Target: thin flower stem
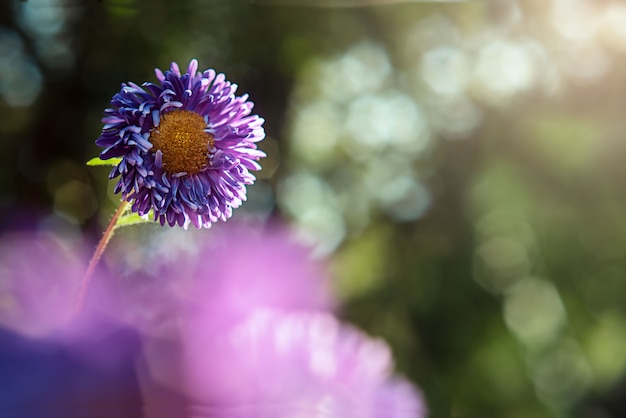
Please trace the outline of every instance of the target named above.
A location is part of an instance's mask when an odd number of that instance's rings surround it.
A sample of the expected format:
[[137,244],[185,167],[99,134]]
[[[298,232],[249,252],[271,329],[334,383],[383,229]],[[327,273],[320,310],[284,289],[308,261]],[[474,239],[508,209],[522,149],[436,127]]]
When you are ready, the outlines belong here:
[[83,307],[86,296],[89,283],[92,275],[114,232],[121,215],[125,212],[127,205],[127,201],[122,201],[122,202],[112,217],[99,242],[90,260],[87,268],[81,280],[79,292],[74,307],[74,313],[79,313]]

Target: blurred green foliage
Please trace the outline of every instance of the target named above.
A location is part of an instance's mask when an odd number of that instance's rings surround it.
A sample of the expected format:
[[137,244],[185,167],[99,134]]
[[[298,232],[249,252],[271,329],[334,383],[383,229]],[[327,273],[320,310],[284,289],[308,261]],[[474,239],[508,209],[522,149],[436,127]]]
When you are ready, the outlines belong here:
[[367,1],[368,6],[355,7],[355,2],[150,0],[26,0],[3,4],[0,20],[0,200],[3,228],[33,227],[31,213],[44,216],[40,225],[97,234],[116,203],[104,169],[83,165],[98,152],[93,142],[99,134],[101,113],[122,81],[154,80],[152,69],[198,57],[201,67],[213,67],[239,83],[239,92],[250,92],[257,113],[266,118],[267,140],[260,145],[269,155],[246,204],[235,217],[282,218],[298,225],[319,254],[330,257],[344,317],[392,344],[399,369],[424,390],[433,417],[623,417],[626,364],[626,226],[624,112],[626,108],[626,7],[620,1],[535,1],[497,0],[444,3]]

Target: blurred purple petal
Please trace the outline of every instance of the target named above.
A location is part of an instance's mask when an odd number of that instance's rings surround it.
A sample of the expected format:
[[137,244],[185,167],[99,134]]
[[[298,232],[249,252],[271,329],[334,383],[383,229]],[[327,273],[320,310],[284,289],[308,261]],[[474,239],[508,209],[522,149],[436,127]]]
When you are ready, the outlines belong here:
[[94,409],[111,416],[136,417],[141,410],[139,387],[132,365],[140,349],[140,338],[136,332],[97,312],[95,305],[103,306],[107,300],[104,284],[114,282],[111,277],[102,277],[100,272],[96,274],[86,307],[79,315],[72,312],[78,289],[78,284],[87,265],[86,258],[77,243],[60,237],[42,233],[9,234],[0,238],[0,371],[0,417],[33,417],[54,416],[73,417],[94,416]]
[[[308,248],[298,244],[286,228],[270,228],[264,231],[233,224],[224,224],[207,234],[171,233],[157,236],[156,243],[150,243],[151,252],[140,262],[144,268],[125,273],[123,281],[126,285],[124,309],[127,319],[145,332],[155,335],[162,335],[178,327],[181,321],[196,315],[214,319],[204,325],[216,329],[230,326],[256,309],[309,310],[329,311],[335,307],[329,284],[329,276],[323,263],[312,259]],[[123,260],[117,260],[111,268],[124,269]],[[139,262],[134,258],[128,262]]]
[[32,233],[7,235],[0,240],[0,286],[2,298],[0,304],[0,324],[17,332],[31,336],[41,336],[61,327],[70,320],[73,301],[77,294],[79,281],[86,268],[87,263],[68,242],[58,237],[50,235]]
[[[383,341],[370,338],[355,328],[342,324],[329,313],[257,310],[229,330],[221,333],[206,332],[202,318],[196,318],[188,322],[178,350],[156,348],[148,362],[162,371],[155,374],[159,383],[177,388],[185,395],[186,408],[195,410],[198,417],[208,416],[218,418],[266,416],[276,418],[308,417],[343,418],[420,418],[425,416],[425,408],[421,395],[409,382],[392,377],[393,366],[389,349]],[[178,379],[168,380],[177,373],[163,373],[163,364],[181,364]],[[149,387],[145,395],[147,404],[165,401],[151,393]]]
[[[175,240],[162,240],[161,246],[155,249],[147,271],[134,272],[125,279],[129,282],[144,283],[132,291],[139,297],[133,305],[135,323],[147,333],[141,365],[142,383],[148,416],[155,417],[175,416],[194,410],[195,417],[290,417],[419,418],[425,416],[421,395],[408,382],[393,377],[393,364],[389,348],[383,341],[370,338],[354,328],[340,322],[330,314],[335,304],[330,294],[327,272],[321,263],[313,261],[308,250],[295,242],[287,229],[252,230],[230,224],[213,230],[196,241],[187,241],[183,251]],[[150,321],[140,314],[142,310],[151,313]]]

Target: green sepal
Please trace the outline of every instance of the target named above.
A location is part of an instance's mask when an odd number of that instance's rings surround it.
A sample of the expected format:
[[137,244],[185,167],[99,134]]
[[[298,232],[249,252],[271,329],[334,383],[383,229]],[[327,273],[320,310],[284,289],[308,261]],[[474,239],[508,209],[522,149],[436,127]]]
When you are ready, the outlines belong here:
[[116,228],[123,226],[133,225],[153,222],[154,216],[152,209],[147,215],[141,216],[136,213],[127,210],[118,220],[116,223]]
[[116,166],[122,161],[121,157],[112,158],[105,160],[103,160],[98,157],[95,157],[86,162],[87,167],[88,166]]

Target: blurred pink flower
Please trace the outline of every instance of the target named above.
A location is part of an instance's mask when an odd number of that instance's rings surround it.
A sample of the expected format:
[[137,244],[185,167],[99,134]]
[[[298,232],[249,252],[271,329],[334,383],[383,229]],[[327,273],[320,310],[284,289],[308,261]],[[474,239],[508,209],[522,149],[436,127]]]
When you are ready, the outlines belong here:
[[198,416],[229,418],[270,417],[275,418],[417,418],[425,416],[425,408],[420,394],[406,381],[392,377],[393,363],[388,346],[381,340],[370,338],[353,327],[341,323],[329,313],[257,310],[227,332],[217,335],[205,332],[202,317],[192,321],[182,339],[183,347],[182,364],[185,389]]
[[77,248],[61,237],[42,233],[24,233],[3,236],[0,240],[0,324],[21,334],[36,337],[42,336],[65,326],[72,316],[72,307],[78,291],[78,283],[85,270],[87,264]]
[[[87,297],[87,303],[81,312],[74,312],[74,307],[78,293],[79,284],[86,268],[89,254],[83,247],[90,250],[93,246],[52,233],[36,232],[10,234],[0,237],[0,326],[10,330],[16,334],[38,340],[47,340],[62,343],[69,347],[81,345],[83,342],[100,338],[103,324],[110,323],[110,327],[116,327],[115,322],[104,313],[120,309],[114,301],[113,292],[117,280],[97,269]],[[81,353],[76,349],[78,356],[89,357],[91,353]]]
[[[392,377],[392,360],[386,343],[368,337],[352,327],[342,324],[330,314],[335,304],[329,288],[329,277],[322,263],[312,260],[308,249],[297,244],[287,230],[282,228],[259,231],[224,225],[181,249],[174,240],[166,240],[157,253],[168,255],[149,261],[149,268],[130,275],[127,280],[137,284],[134,320],[147,332],[140,369],[143,383],[146,417],[161,417],[185,415],[225,418],[262,417],[420,418],[425,415],[421,396],[409,383]],[[161,307],[161,314],[153,315]]]
[[207,319],[204,324],[208,331],[231,327],[254,310],[265,308],[288,310],[302,310],[325,311],[332,310],[335,304],[329,285],[329,275],[324,264],[311,258],[309,249],[295,242],[287,229],[280,227],[262,230],[231,224],[216,225],[208,234],[191,234],[192,231],[169,231],[157,237],[156,243],[145,244],[149,249],[137,259],[136,253],[130,258],[140,267],[125,273],[123,266],[112,264],[112,270],[117,268],[126,286],[124,306],[126,319],[146,333],[155,336],[164,336],[178,332],[181,322],[199,315]]
[[45,411],[46,416],[83,417],[85,411],[109,409],[115,411],[115,416],[124,417],[137,416],[140,400],[138,384],[132,368],[132,363],[140,347],[138,335],[131,329],[125,328],[98,312],[97,306],[103,306],[108,299],[106,286],[115,282],[110,278],[97,273],[85,308],[78,315],[73,312],[79,282],[88,264],[78,243],[53,234],[31,232],[22,234],[11,234],[0,237],[0,371],[0,416],[40,416]]
[[287,311],[302,310],[327,311],[334,309],[335,303],[331,290],[329,274],[323,262],[312,259],[310,249],[296,242],[288,230],[281,228],[272,228],[262,231],[254,231],[234,228],[222,228],[221,235],[216,236],[203,247],[192,274],[202,280],[196,280],[188,299],[189,305],[201,312],[205,329],[211,327],[229,327],[259,309],[279,309]]

